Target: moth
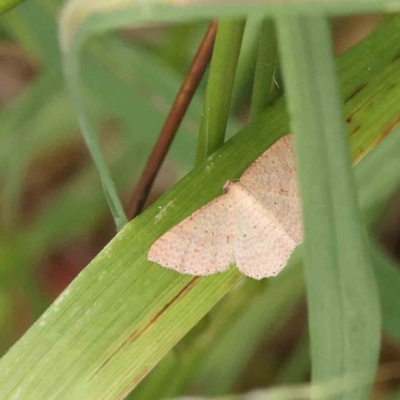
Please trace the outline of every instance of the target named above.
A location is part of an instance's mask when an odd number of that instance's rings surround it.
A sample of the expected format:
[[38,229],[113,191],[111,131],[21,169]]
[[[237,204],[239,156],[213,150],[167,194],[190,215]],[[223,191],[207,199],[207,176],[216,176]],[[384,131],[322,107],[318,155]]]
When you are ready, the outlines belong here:
[[202,207],[155,241],[148,252],[148,260],[154,262],[183,274],[203,276],[225,271],[232,264],[236,263],[237,268],[246,276],[256,279],[276,276],[285,266],[292,252],[303,239],[301,220],[301,208],[297,178],[297,168],[291,134],[279,140],[257,159],[243,174],[238,182],[229,181],[224,185],[223,194]]

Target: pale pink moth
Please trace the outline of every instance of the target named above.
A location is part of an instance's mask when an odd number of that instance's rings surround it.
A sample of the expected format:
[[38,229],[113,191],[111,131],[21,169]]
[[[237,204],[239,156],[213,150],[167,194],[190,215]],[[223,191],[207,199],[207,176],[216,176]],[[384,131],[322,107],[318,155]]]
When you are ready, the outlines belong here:
[[198,276],[208,275],[227,270],[230,264],[236,263],[237,268],[245,275],[255,279],[275,276],[283,269],[296,246],[302,241],[301,210],[297,180],[297,170],[291,134],[279,140],[250,166],[236,183],[229,181],[224,185],[224,194],[209,202],[162,236],[151,247],[148,254],[148,259],[164,267],[176,270],[180,273]]

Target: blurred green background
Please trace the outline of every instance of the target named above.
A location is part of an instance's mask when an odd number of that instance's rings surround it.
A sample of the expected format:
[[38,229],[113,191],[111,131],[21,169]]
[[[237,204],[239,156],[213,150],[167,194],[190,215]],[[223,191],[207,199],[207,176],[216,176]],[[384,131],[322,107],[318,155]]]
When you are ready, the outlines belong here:
[[[30,326],[56,297],[93,258],[116,233],[99,181],[78,128],[76,116],[64,83],[57,36],[57,22],[61,1],[30,0],[2,16],[0,51],[0,171],[2,184],[1,199],[0,264],[0,350],[3,354]],[[104,151],[123,200],[128,199],[160,130],[184,76],[210,21],[197,21],[190,24],[167,26],[159,24],[146,28],[124,30],[92,39],[85,48],[82,65],[85,97],[91,117],[99,130]],[[283,279],[273,291],[264,292],[265,283],[247,282],[225,298],[213,313],[227,321],[234,321],[244,304],[255,309],[239,321],[231,340],[237,340],[237,332],[253,323],[254,337],[251,345],[241,347],[237,361],[223,378],[212,372],[219,369],[219,356],[232,346],[229,335],[200,368],[201,374],[189,388],[182,387],[178,391],[217,395],[231,390],[244,391],[269,385],[306,382],[310,373],[306,311],[301,284],[296,287]],[[191,105],[150,197],[150,203],[193,167],[206,80],[204,79]],[[228,137],[247,123],[260,24],[263,20],[254,18],[247,23],[236,79]],[[185,360],[185,348],[200,337],[204,343],[198,346],[199,353],[207,346],[207,331],[212,336],[214,323],[207,316],[157,368],[137,390],[134,398],[155,398],[161,395],[152,393],[152,388],[168,382],[169,373],[178,365],[190,371],[196,359],[191,348],[191,357]],[[334,20],[332,24],[336,51],[339,55],[375,28],[379,18],[375,15]],[[282,317],[274,315],[262,320],[262,306],[266,296],[280,295],[283,300],[286,289],[293,304],[277,308]],[[382,362],[400,361],[400,347],[390,339],[383,338]],[[398,386],[390,384],[377,389],[376,398]]]

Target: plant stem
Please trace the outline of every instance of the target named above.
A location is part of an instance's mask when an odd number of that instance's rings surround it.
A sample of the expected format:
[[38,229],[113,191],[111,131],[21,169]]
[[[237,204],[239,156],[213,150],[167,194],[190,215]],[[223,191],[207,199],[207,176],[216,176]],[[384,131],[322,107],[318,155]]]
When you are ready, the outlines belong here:
[[155,179],[171,145],[177,131],[205,72],[211,58],[217,29],[217,25],[214,21],[210,25],[205,35],[179,91],[150,156],[143,172],[133,194],[127,211],[129,220],[135,218],[142,210]]
[[218,22],[218,28],[207,86],[206,95],[201,122],[197,151],[196,162],[197,165],[206,160],[208,156],[218,149],[224,143],[225,137],[225,133],[228,119],[234,81],[242,40],[245,24],[245,20],[236,20],[229,19]]
[[258,53],[255,74],[251,104],[250,119],[251,121],[264,110],[277,94],[279,89],[276,80],[276,72],[278,65],[278,60],[277,45],[274,25],[272,20],[268,19],[265,19],[262,26],[260,37]]

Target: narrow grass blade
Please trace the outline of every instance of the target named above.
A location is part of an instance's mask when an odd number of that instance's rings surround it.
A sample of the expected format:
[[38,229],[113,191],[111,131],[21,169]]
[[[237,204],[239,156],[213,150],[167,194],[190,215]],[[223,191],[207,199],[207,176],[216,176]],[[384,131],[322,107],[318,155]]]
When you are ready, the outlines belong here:
[[224,142],[230,107],[235,74],[239,56],[245,24],[245,20],[221,20],[218,24],[218,30],[215,43],[208,80],[206,94],[201,121],[196,158],[196,163],[199,164],[206,160],[208,156],[218,149]]
[[258,53],[252,95],[250,119],[251,121],[261,112],[265,110],[268,105],[276,96],[279,88],[276,80],[278,64],[278,59],[277,44],[274,25],[272,20],[268,19],[265,19],[260,33]]
[[244,32],[238,65],[235,77],[235,81],[232,95],[231,110],[236,115],[248,107],[249,100],[251,97],[251,91],[254,78],[254,74],[257,57],[261,27],[264,20],[263,15],[249,15],[246,20],[246,24]]
[[2,0],[0,3],[0,15],[5,13],[16,6],[23,2],[25,0]]
[[171,3],[164,0],[148,0],[148,6],[144,7],[142,2],[135,0],[118,0],[111,2],[107,0],[91,0],[83,3],[79,0],[71,0],[66,3],[64,11],[61,17],[60,36],[62,49],[67,50],[73,41],[79,36],[103,31],[145,22],[158,20],[167,21],[175,20],[184,21],[195,18],[242,18],[251,14],[257,14],[269,16],[285,15],[288,11],[288,5],[290,5],[290,12],[313,15],[318,14],[341,15],[374,12],[395,12],[400,10],[400,0],[351,0],[345,1],[341,0],[323,1],[319,0],[301,1],[286,0],[271,2],[267,5],[257,0],[242,0],[235,2],[230,2],[229,6],[220,2],[206,2],[199,0],[188,2]]
[[[355,373],[366,373],[372,385],[378,358],[380,341],[380,307],[370,254],[358,211],[356,193],[350,166],[350,159],[345,134],[346,130],[340,100],[328,23],[325,18],[292,16],[277,20],[282,63],[299,164],[299,175],[302,199],[305,236],[305,250],[304,254],[309,316],[312,360],[312,377],[314,385],[334,378],[350,376]],[[333,398],[362,400],[368,397],[370,384],[358,390]]]
[[91,121],[84,104],[83,94],[81,90],[82,86],[80,78],[80,72],[78,64],[78,57],[79,51],[77,48],[76,53],[72,53],[66,58],[64,66],[65,70],[65,75],[76,110],[83,136],[90,152],[94,163],[100,176],[105,196],[114,219],[117,229],[120,230],[128,221],[108,166],[107,166],[96,130]]

